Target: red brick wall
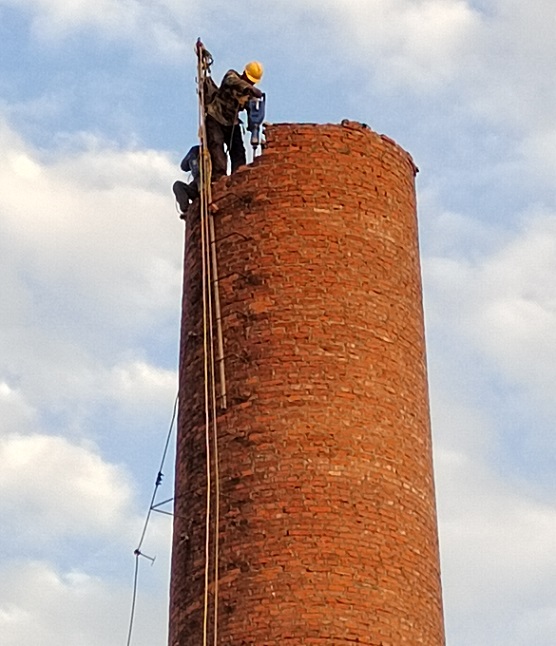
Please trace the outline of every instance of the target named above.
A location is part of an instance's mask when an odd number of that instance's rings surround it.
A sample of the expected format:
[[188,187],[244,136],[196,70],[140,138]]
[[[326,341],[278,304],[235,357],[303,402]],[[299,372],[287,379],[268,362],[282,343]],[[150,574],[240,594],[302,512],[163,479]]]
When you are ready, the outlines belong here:
[[[219,211],[215,218],[230,408],[218,418],[222,505],[220,519],[219,645],[411,645],[439,646],[444,643],[432,466],[414,184],[415,168],[409,156],[391,140],[350,121],[344,125],[274,125],[267,128],[267,149],[256,162],[215,186]],[[205,461],[198,213],[190,213],[187,222],[180,384],[180,404],[170,628],[170,646],[201,646],[205,523]]]

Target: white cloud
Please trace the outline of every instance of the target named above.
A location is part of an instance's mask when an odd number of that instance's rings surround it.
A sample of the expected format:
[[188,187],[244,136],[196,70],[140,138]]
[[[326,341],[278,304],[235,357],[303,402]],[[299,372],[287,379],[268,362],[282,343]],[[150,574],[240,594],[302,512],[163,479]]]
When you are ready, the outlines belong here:
[[37,545],[45,545],[66,536],[86,536],[90,538],[101,535],[132,540],[133,532],[137,532],[137,522],[129,514],[131,499],[131,486],[128,475],[121,467],[105,462],[94,448],[71,443],[64,438],[37,434],[27,436],[9,434],[0,437],[0,506],[4,520],[4,528],[16,542],[23,541]]
[[[526,183],[532,179],[541,180],[554,206],[553,178],[556,172],[555,144],[556,85],[553,81],[556,56],[556,41],[553,37],[554,8],[552,0],[534,0],[533,4],[516,0],[496,0],[481,7],[469,0],[306,0],[304,5],[333,25],[329,35],[338,54],[338,66],[361,71],[359,84],[353,86],[353,94],[365,100],[367,83],[371,78],[379,96],[392,95],[405,98],[399,108],[405,110],[408,120],[412,119],[412,100],[422,105],[428,100],[430,108],[429,120],[435,112],[447,122],[438,126],[438,132],[457,153],[458,131],[479,123],[483,134],[487,124],[493,129],[491,134],[500,133],[511,138],[513,145],[497,163],[501,164],[513,155],[520,167],[512,179]],[[448,122],[454,130],[452,138],[445,132]],[[475,170],[482,173],[492,173],[490,167]],[[485,142],[474,142],[478,149]],[[506,175],[500,182],[510,181]],[[418,119],[428,116],[421,112]]]
[[444,257],[428,258],[424,264],[429,291],[430,315],[437,321],[442,319],[484,355],[488,356],[505,376],[544,401],[546,405],[553,405],[552,385],[556,380],[556,286],[554,280],[556,273],[556,215],[540,211],[528,213],[523,219],[519,230],[496,250],[473,261]]
[[[0,140],[4,153],[0,162],[0,181],[4,188],[0,197],[1,226],[0,259],[2,301],[4,305],[0,333],[0,376],[19,389],[29,406],[72,406],[107,393],[107,381],[116,386],[111,374],[135,362],[135,379],[144,382],[150,370],[150,393],[142,386],[143,403],[160,403],[160,394],[167,391],[172,376],[138,358],[143,352],[139,341],[146,333],[177,336],[182,271],[181,264],[183,225],[174,212],[171,185],[176,173],[167,155],[151,151],[117,151],[93,138],[85,138],[86,148],[46,162],[4,122],[0,128]],[[127,401],[131,395],[120,388],[119,392]],[[175,330],[166,329],[174,320]]]
[[550,79],[553,75],[556,52],[552,26],[554,11],[552,0],[536,0],[529,5],[515,0],[496,0],[491,15],[485,15],[479,40],[474,43],[477,57],[475,67],[471,70],[473,77],[468,78],[469,89],[477,88],[478,104],[497,120],[503,119],[520,129],[527,124],[535,128],[546,128],[548,124],[554,124],[554,107],[556,103],[556,89]]
[[556,632],[556,602],[551,605],[541,602],[538,608],[529,609],[521,616],[517,618],[514,628],[516,643],[526,645],[532,643],[542,645],[551,646],[550,640]]
[[138,398],[140,398],[147,392],[153,389],[158,389],[166,391],[173,389],[176,383],[175,372],[155,368],[141,361],[137,361],[126,365],[119,365],[114,368],[112,372],[112,381],[108,388],[108,392],[121,393],[125,398],[129,397],[138,391]]
[[491,472],[478,455],[439,449],[436,454],[437,487],[439,506],[444,594],[448,624],[449,643],[458,646],[473,644],[480,646],[502,643],[512,646],[529,646],[532,635],[523,628],[530,625],[534,617],[542,618],[542,624],[535,629],[535,645],[549,646],[552,642],[552,634],[548,629],[553,621],[556,607],[553,583],[556,573],[556,556],[552,548],[556,527],[556,508],[542,503],[509,486]]
[[352,0],[348,3],[337,0],[308,0],[304,3],[311,6],[312,10],[326,15],[334,20],[336,36],[343,49],[348,51],[358,65],[363,60],[368,60],[370,74],[374,75],[383,87],[394,87],[400,83],[420,91],[429,91],[437,90],[454,79],[458,72],[462,58],[468,48],[469,38],[473,36],[478,24],[478,13],[464,0]]
[[[525,136],[520,146],[520,152],[523,158],[523,170],[522,175],[525,180],[535,179],[539,180],[547,186],[552,187],[556,168],[556,116],[551,126],[544,128],[535,123],[533,131]],[[556,201],[554,197],[550,203],[552,207],[555,206]],[[550,108],[556,106],[556,101]]]
[[105,394],[106,398],[114,400],[127,411],[127,415],[144,415],[145,411],[156,407],[160,410],[166,410],[177,390],[177,377],[176,372],[157,368],[142,361],[134,361],[129,363],[118,364],[112,368],[110,375],[105,381],[106,387]]
[[36,423],[36,410],[26,402],[22,393],[4,381],[0,381],[0,431],[7,428],[20,432],[29,432]]
[[[131,570],[128,584],[124,584],[90,575],[80,570],[60,571],[47,562],[4,563],[0,571],[0,628],[3,646],[20,646],[27,643],[36,646],[100,646],[120,646],[126,640],[131,599]],[[165,642],[167,595],[157,580],[155,588],[145,575],[140,590],[133,641],[134,646],[148,646]],[[152,573],[143,570],[143,575]],[[164,577],[159,570],[158,575]]]
[[[553,127],[556,88],[551,81],[556,50],[551,28],[553,12],[552,0],[535,0],[533,5],[515,0],[496,0],[483,7],[469,0],[305,0],[301,2],[283,1],[267,9],[260,26],[267,32],[278,27],[280,35],[287,24],[305,24],[308,10],[318,23],[324,21],[334,27],[330,32],[340,67],[353,60],[357,66],[368,60],[366,71],[383,89],[411,88],[420,94],[445,96],[446,90],[460,108],[519,129],[529,126],[540,131]],[[25,7],[33,13],[37,36],[57,37],[90,25],[109,37],[132,40],[140,47],[148,47],[149,58],[183,60],[203,26],[210,24],[210,33],[219,34],[219,41],[227,39],[231,29],[227,3],[215,0],[205,4],[175,0],[101,0],[95,4],[82,0],[0,0],[4,3]],[[258,6],[248,0],[234,4],[233,28],[240,33],[252,33],[251,18]],[[304,33],[309,41],[312,31]]]
[[556,296],[553,278],[556,272],[556,219],[552,211],[531,208],[513,230],[502,228],[503,220],[483,225],[462,214],[441,212],[428,220],[430,253],[423,262],[428,328],[436,476],[448,641],[451,646],[504,644],[517,646],[552,645],[556,600],[553,589],[556,565],[552,544],[556,528],[556,509],[553,503],[553,436],[555,364]]
[[551,81],[556,49],[550,26],[553,15],[552,0],[536,0],[532,5],[513,0],[498,0],[488,5],[488,11],[477,8],[469,0],[353,0],[347,4],[340,0],[306,0],[314,9],[334,18],[340,27],[336,34],[350,52],[369,52],[374,71],[385,84],[400,84],[420,90],[442,90],[442,84],[459,81],[458,92],[464,90],[478,110],[521,124],[536,115],[542,117],[540,125],[553,124],[553,108],[556,98],[556,91]]
[[[0,213],[0,260],[2,309],[0,331],[0,511],[3,519],[2,548],[4,559],[0,574],[0,630],[5,646],[30,643],[39,645],[116,646],[125,640],[131,597],[134,551],[142,529],[148,500],[139,501],[139,491],[149,490],[142,469],[153,467],[152,446],[145,439],[147,433],[166,431],[176,390],[176,372],[156,366],[156,348],[145,348],[145,338],[161,345],[167,335],[172,348],[177,343],[180,300],[183,223],[176,217],[170,188],[176,172],[166,154],[148,150],[119,150],[89,135],[81,135],[46,159],[4,122],[0,120],[0,140],[4,151],[0,163]],[[158,559],[152,568],[143,559],[134,645],[145,646],[165,640],[171,518],[153,513],[142,550]],[[8,558],[22,553],[48,559],[49,563],[9,563]],[[112,458],[108,459],[97,446],[83,437],[95,437]],[[133,467],[140,473],[142,488],[130,478]],[[146,447],[150,454],[140,466]],[[114,462],[127,459],[126,466]]]
[[[87,0],[0,0],[4,4],[14,4],[20,9],[25,8],[32,13],[35,36],[40,40],[51,39],[57,40],[86,27],[96,29],[100,33],[109,38],[127,39],[141,44],[148,43],[151,54],[164,58],[175,58],[183,55],[186,41],[183,37],[183,25],[190,23],[192,17],[198,14],[197,4],[191,1],[183,2],[176,0],[98,0],[92,3]],[[194,34],[190,34],[189,40],[193,39]]]
[[[528,646],[535,635],[534,644],[549,646],[552,642],[551,624],[556,608],[553,581],[556,574],[556,558],[552,545],[556,527],[556,508],[551,495],[545,501],[533,478],[508,477],[499,463],[500,443],[506,443],[505,430],[508,421],[502,415],[500,405],[488,410],[473,391],[472,369],[480,372],[480,366],[469,357],[470,365],[458,366],[459,356],[465,346],[450,336],[453,352],[447,352],[436,365],[431,391],[432,416],[435,441],[435,473],[442,562],[442,576],[448,643],[452,646],[504,644],[511,646]],[[540,621],[530,632],[535,617]],[[446,323],[449,329],[453,324],[450,318]]]

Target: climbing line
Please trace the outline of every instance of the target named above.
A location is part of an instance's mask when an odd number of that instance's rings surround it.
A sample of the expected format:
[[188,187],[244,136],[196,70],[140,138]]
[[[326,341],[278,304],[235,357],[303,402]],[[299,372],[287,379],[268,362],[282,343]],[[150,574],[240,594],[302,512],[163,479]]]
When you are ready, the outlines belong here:
[[[205,421],[206,468],[207,489],[206,494],[204,591],[203,606],[203,646],[208,646],[209,622],[209,592],[212,573],[213,593],[213,645],[217,646],[218,637],[219,551],[220,483],[218,443],[216,365],[218,363],[220,381],[220,403],[222,408],[226,408],[226,394],[218,278],[214,224],[211,210],[212,197],[211,186],[212,172],[210,155],[208,150],[205,117],[205,83],[210,74],[211,56],[199,40],[196,47],[198,60],[197,75],[199,103],[200,173],[200,208],[203,309],[203,353]],[[211,537],[213,542],[212,563],[213,568],[211,573]],[[213,486],[214,488],[214,515],[212,507]],[[214,331],[216,326],[216,340]]]
[[[209,398],[210,406],[209,418],[212,422],[212,456],[208,456],[207,462],[209,466],[214,465],[214,526],[213,581],[214,588],[213,599],[213,642],[216,646],[218,633],[218,589],[219,567],[219,524],[220,502],[219,472],[217,410],[215,345],[214,326],[217,300],[214,293],[217,288],[215,281],[216,265],[213,217],[209,209],[211,202],[211,165],[210,156],[205,154],[205,205],[203,223],[205,233],[204,238],[206,246],[205,252],[207,281],[206,285],[207,293],[208,347],[209,382],[210,394]],[[207,426],[207,436],[210,431]],[[207,562],[211,561],[209,556]]]
[[202,283],[203,322],[203,356],[204,388],[205,435],[206,455],[206,476],[207,480],[205,518],[205,556],[203,610],[203,646],[207,646],[208,638],[209,592],[210,558],[211,492],[212,487],[211,476],[210,408],[209,399],[209,366],[208,343],[208,299],[210,295],[210,281],[208,273],[210,268],[207,258],[206,218],[208,213],[208,198],[207,183],[210,187],[210,176],[207,178],[207,162],[206,131],[204,117],[205,106],[204,99],[204,85],[206,73],[206,62],[203,49],[198,40],[196,49],[198,58],[197,74],[199,103],[199,134],[201,143],[200,150],[200,198]]
[[[214,554],[213,565],[214,597],[213,618],[214,628],[213,632],[214,646],[217,644],[218,598],[219,556],[219,523],[220,501],[219,474],[218,437],[215,362],[213,323],[213,315],[212,288],[214,288],[213,273],[213,267],[209,266],[207,270],[209,281],[208,315],[209,325],[209,339],[210,393],[212,424],[213,455],[214,465],[215,510],[214,517]],[[210,227],[213,223],[212,214],[207,214],[205,222],[209,229],[208,233],[210,238]],[[212,244],[209,248],[209,254],[214,261]]]
[[[207,311],[206,318],[208,324],[205,332],[208,336],[208,341],[205,346],[208,350],[205,360],[209,370],[205,373],[208,378],[205,384],[208,394],[206,401],[206,422],[207,468],[212,476],[212,466],[214,463],[214,485],[215,493],[214,532],[213,581],[214,585],[213,618],[213,632],[215,643],[217,638],[217,612],[218,608],[217,589],[218,581],[217,577],[218,567],[218,525],[219,503],[217,436],[217,422],[215,368],[213,321],[212,274],[210,259],[210,248],[207,244],[208,240],[208,231],[210,214],[205,212],[203,220],[205,251],[204,256],[207,263],[205,268],[207,293],[206,302]],[[207,535],[206,572],[210,570],[210,535]],[[207,526],[212,528],[210,507],[207,502]],[[212,494],[212,477],[207,488],[207,494],[209,502]],[[212,440],[212,455],[210,450]]]
[[[168,451],[172,433],[176,419],[179,396],[179,392],[175,398],[171,420],[168,430],[156,479],[148,510],[145,519],[139,541],[134,551],[135,561],[133,587],[131,607],[126,646],[130,646],[134,624],[138,590],[139,564],[139,559],[141,556],[154,563],[155,558],[143,554],[141,550],[147,531],[153,511],[160,511],[156,508],[173,500],[172,498],[159,503],[155,504],[156,496],[164,476],[163,471]],[[169,512],[160,512],[170,515]]]

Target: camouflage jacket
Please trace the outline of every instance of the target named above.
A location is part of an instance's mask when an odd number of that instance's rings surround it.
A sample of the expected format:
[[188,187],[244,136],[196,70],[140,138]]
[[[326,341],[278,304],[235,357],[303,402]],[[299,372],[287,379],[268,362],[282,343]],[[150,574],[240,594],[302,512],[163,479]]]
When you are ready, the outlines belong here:
[[229,70],[224,76],[220,86],[216,91],[214,91],[211,99],[209,91],[207,98],[208,102],[206,108],[206,113],[223,125],[233,125],[239,122],[238,115],[240,111],[244,110],[250,98],[259,98],[263,95],[261,91],[242,78],[240,74],[234,70]]

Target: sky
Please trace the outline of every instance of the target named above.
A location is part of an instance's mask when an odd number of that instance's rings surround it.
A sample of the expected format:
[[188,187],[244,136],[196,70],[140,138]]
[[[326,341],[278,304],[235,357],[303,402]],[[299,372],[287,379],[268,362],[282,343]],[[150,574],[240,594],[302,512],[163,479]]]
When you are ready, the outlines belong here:
[[[556,363],[556,9],[551,0],[234,0],[0,0],[0,515],[0,632],[3,646],[119,646],[126,643],[136,547],[156,477],[176,395],[184,227],[176,212],[170,185],[180,177],[179,160],[197,138],[194,42],[200,35],[214,57],[214,77],[255,58],[264,62],[268,122],[339,122],[345,118],[362,121],[393,138],[411,153],[420,169],[417,186],[444,603],[448,646],[553,646],[556,629],[556,447],[554,439]],[[141,549],[157,561],[142,559],[133,646],[165,644],[171,518],[155,513]],[[165,464],[160,498],[172,496],[172,454]]]

